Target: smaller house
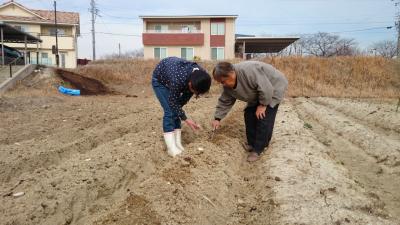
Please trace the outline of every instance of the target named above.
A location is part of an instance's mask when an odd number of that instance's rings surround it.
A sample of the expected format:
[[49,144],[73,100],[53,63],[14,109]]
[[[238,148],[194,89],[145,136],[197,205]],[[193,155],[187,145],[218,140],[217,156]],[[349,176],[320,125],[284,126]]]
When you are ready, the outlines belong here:
[[[53,10],[40,10],[30,9],[14,1],[8,1],[0,5],[0,22],[2,22],[12,26],[43,41],[37,44],[28,44],[26,55],[30,62],[36,64],[36,63],[53,66],[56,65],[55,55],[52,52],[52,46],[56,44],[56,38],[55,15]],[[60,66],[67,68],[75,68],[77,64],[77,49],[78,51],[77,39],[80,34],[80,28],[79,13],[57,11],[57,31],[60,61]],[[22,43],[5,43],[5,44],[22,52],[25,52],[25,45]],[[35,61],[38,58],[39,62]]]

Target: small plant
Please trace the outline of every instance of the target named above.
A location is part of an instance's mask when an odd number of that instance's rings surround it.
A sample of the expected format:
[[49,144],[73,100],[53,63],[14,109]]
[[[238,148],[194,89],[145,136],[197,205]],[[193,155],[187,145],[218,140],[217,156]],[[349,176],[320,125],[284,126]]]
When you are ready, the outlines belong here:
[[306,122],[304,124],[304,128],[308,129],[312,129],[312,125]]
[[62,80],[60,85],[66,87],[72,87],[72,84],[71,86],[70,82]]

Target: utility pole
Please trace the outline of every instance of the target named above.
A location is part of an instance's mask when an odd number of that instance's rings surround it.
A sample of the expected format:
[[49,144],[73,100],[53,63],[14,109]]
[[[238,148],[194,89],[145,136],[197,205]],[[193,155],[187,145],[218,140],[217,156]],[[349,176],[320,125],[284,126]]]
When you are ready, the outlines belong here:
[[119,42],[119,58],[121,58],[121,46]]
[[59,66],[59,59],[58,42],[58,30],[57,19],[57,15],[56,0],[54,0],[54,11],[55,19],[54,17],[55,21],[55,31],[56,43],[55,50],[56,64],[58,68]]
[[397,7],[399,8],[397,14],[397,18],[396,27],[398,32],[397,47],[397,59],[400,60],[400,2],[399,0],[396,4]]
[[95,18],[97,14],[98,11],[95,4],[95,0],[91,0],[91,7],[90,11],[92,15],[92,40],[93,56],[93,61],[96,60],[96,50],[95,33]]
[[400,0],[392,0],[390,1],[394,1],[395,5],[396,9],[397,7],[397,11],[396,15],[397,19],[395,23],[398,34],[397,41],[397,59],[400,60]]

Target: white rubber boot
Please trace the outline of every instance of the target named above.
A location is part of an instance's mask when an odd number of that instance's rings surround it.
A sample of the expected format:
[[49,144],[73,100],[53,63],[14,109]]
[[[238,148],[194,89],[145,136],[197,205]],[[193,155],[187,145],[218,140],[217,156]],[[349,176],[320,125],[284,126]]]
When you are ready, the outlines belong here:
[[167,148],[168,154],[173,157],[174,157],[182,152],[181,151],[176,145],[175,140],[175,132],[167,132],[169,133],[164,133],[164,138]]
[[174,130],[175,134],[175,141],[177,148],[181,150],[182,151],[184,151],[184,147],[182,146],[181,139],[181,131],[182,133],[181,129],[176,129]]

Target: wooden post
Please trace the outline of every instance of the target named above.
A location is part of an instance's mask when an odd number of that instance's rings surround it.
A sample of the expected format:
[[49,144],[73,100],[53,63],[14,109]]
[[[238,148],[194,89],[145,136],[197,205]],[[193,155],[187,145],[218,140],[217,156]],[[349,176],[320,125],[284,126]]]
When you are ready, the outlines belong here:
[[5,65],[5,61],[4,48],[4,38],[3,27],[1,27],[1,42],[2,46],[1,50],[2,56],[2,63],[3,67]]
[[243,59],[246,60],[246,56],[245,52],[247,51],[245,51],[246,47],[246,42],[245,41],[243,42],[242,53]]
[[39,42],[37,39],[37,46],[36,59],[36,64],[39,65]]
[[25,35],[25,46],[24,57],[25,59],[24,60],[26,66],[27,63],[27,35]]

